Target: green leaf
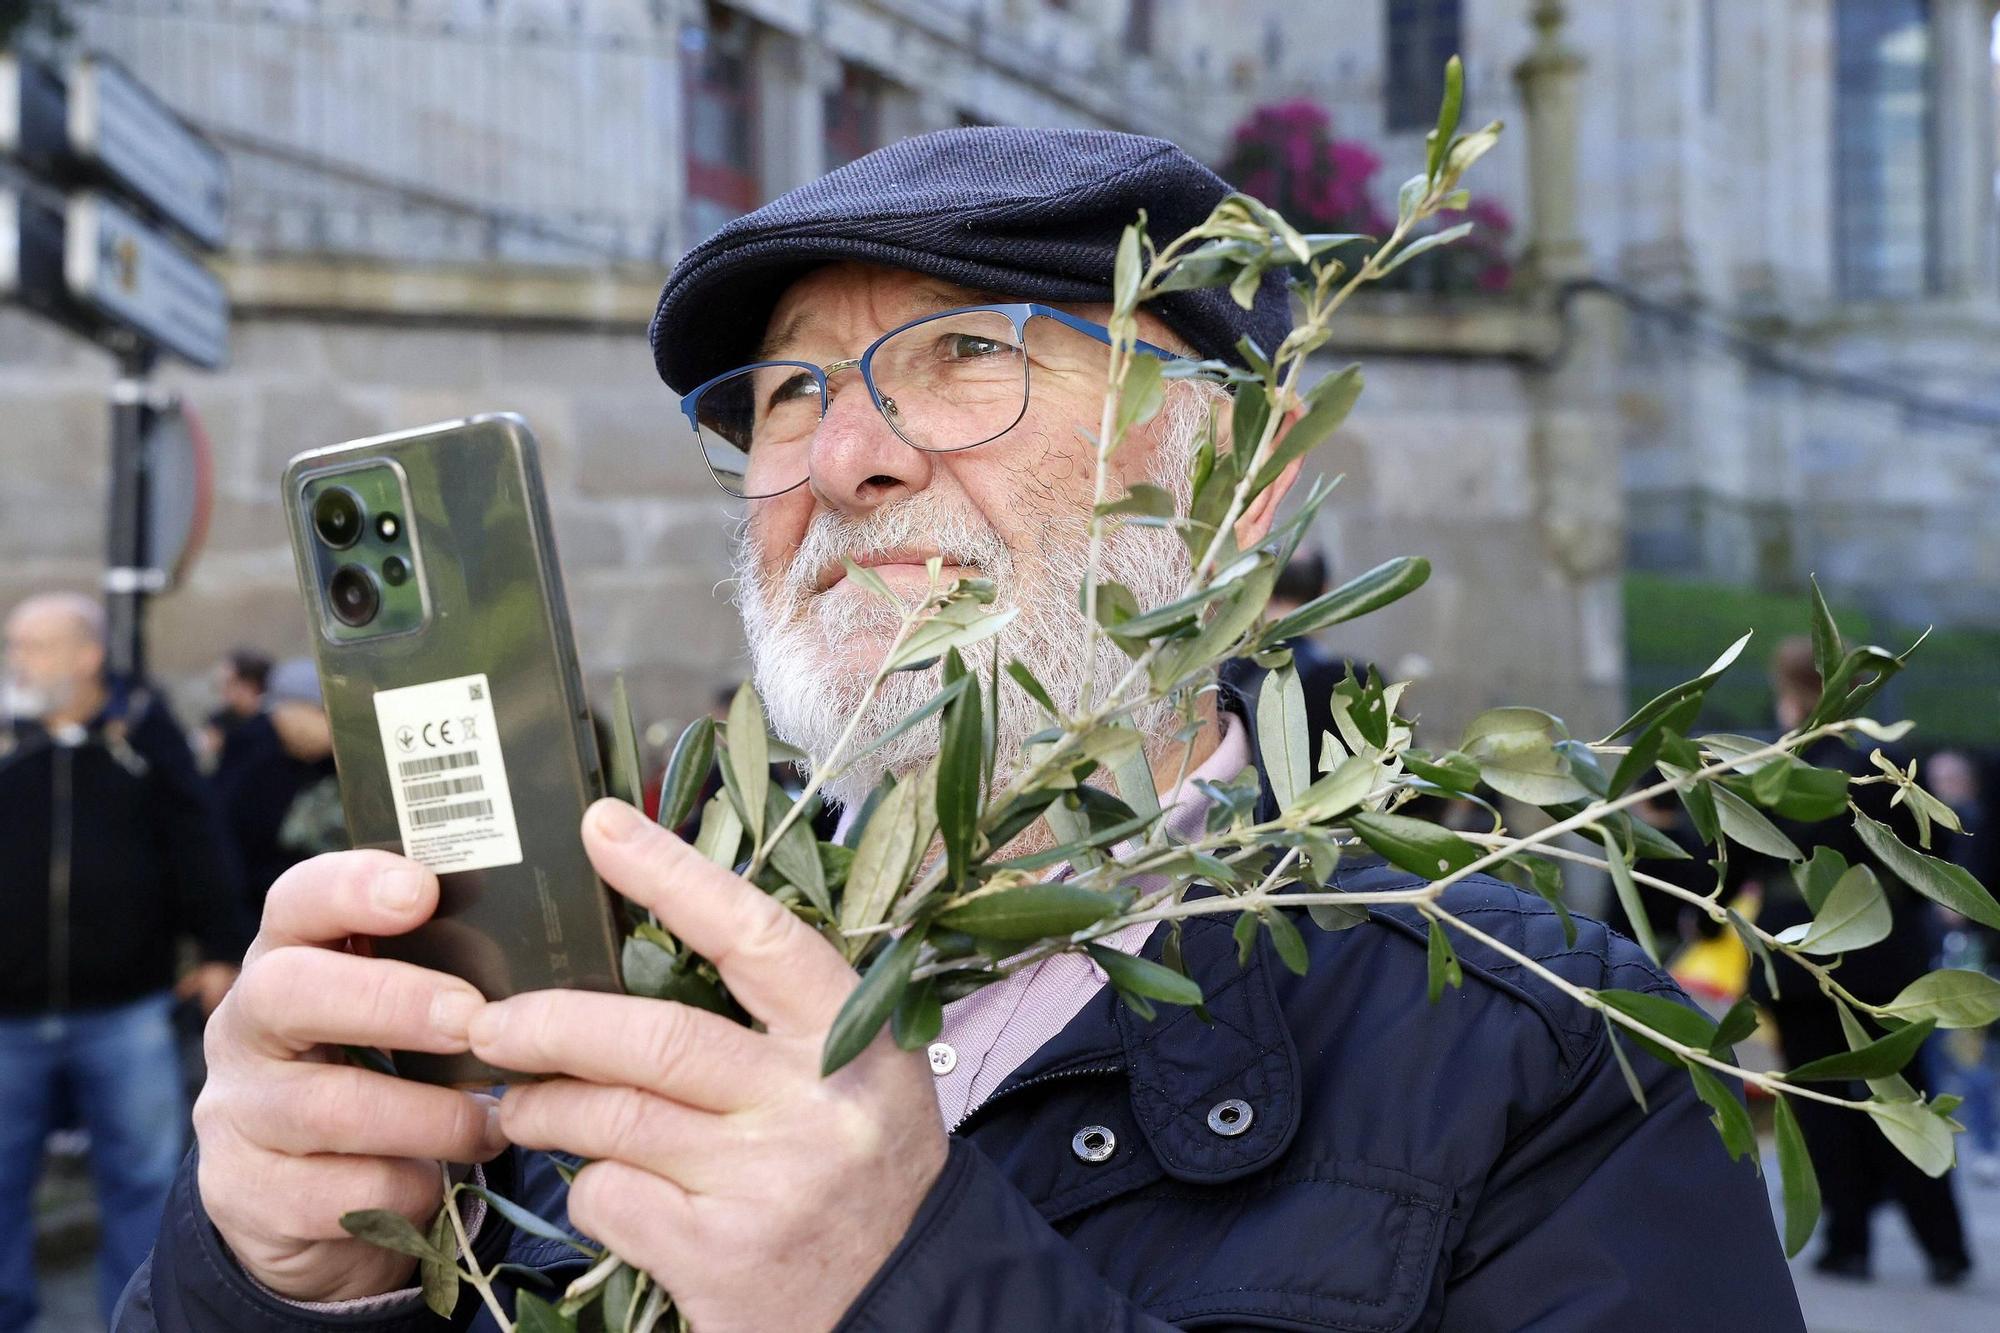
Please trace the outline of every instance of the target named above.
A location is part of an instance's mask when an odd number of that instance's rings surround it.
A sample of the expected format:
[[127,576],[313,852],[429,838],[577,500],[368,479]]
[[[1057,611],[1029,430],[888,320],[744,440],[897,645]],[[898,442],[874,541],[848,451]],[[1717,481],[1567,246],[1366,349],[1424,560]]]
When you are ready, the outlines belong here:
[[[796,818],[771,848],[768,857],[769,864],[802,894],[825,920],[834,920],[835,910],[825,879],[824,869],[811,823],[811,811],[806,811]],[[767,788],[766,827],[775,829],[793,802],[775,783]]]
[[1822,682],[1832,679],[1844,654],[1844,647],[1839,629],[1814,575],[1809,577],[1812,599],[1811,636],[1816,670]]
[[[1914,1101],[1918,1099],[1918,1091],[1898,1072],[1892,1071],[1865,1079],[1873,1096],[1884,1101]],[[1861,1051],[1878,1040],[1869,1033],[1845,1002],[1835,998],[1834,1003],[1835,1011],[1850,1051]]]
[[1780,998],[1781,992],[1778,976],[1770,950],[1756,933],[1749,921],[1733,908],[1726,908],[1725,912],[1730,925],[1735,931],[1747,952],[1757,960],[1763,969],[1766,985],[1773,1000]]
[[[1596,993],[1600,1002],[1636,1020],[1655,1032],[1684,1046],[1705,1051],[1714,1042],[1717,1026],[1700,1012],[1661,996],[1621,989],[1602,989]],[[1642,1034],[1628,1030],[1628,1035],[1650,1053],[1667,1063],[1678,1065],[1684,1063],[1677,1054]]]
[[1152,419],[1159,412],[1164,400],[1164,387],[1161,373],[1162,362],[1152,355],[1136,351],[1130,358],[1121,392],[1114,427],[1114,439],[1123,439],[1131,429]]
[[1267,642],[1279,642],[1356,618],[1392,603],[1421,587],[1430,577],[1430,562],[1419,557],[1396,557],[1306,603],[1270,626],[1263,637]]
[[1736,661],[1753,635],[1746,633],[1728,648],[1701,674],[1658,695],[1605,735],[1600,744],[1607,743],[1627,733],[1650,725],[1670,712],[1684,708],[1689,700],[1702,698],[1710,685]]
[[1789,862],[1801,862],[1806,857],[1791,840],[1748,802],[1720,784],[1710,784],[1708,789],[1713,797],[1722,832],[1732,841],[1750,849]]
[[1006,666],[1007,673],[1025,693],[1047,712],[1053,716],[1059,715],[1060,711],[1055,704],[1052,697],[1027,666],[1016,660],[1010,660]]
[[580,1241],[557,1225],[542,1218],[518,1204],[483,1187],[467,1184],[463,1188],[485,1200],[490,1208],[519,1230],[543,1239],[555,1241],[577,1250],[594,1260],[602,1257],[602,1251]]
[[1438,1002],[1447,986],[1457,988],[1463,985],[1462,967],[1440,921],[1433,917],[1429,922],[1427,937],[1427,996],[1430,1003]]
[[454,1263],[453,1251],[438,1248],[403,1215],[386,1209],[367,1209],[347,1212],[339,1219],[341,1225],[349,1234],[382,1248],[422,1260],[444,1263]]
[[1143,228],[1135,223],[1126,226],[1122,232],[1115,256],[1113,282],[1114,310],[1128,312],[1136,309],[1145,272],[1141,246]]
[[702,809],[702,829],[694,837],[694,849],[727,871],[736,870],[736,851],[744,839],[744,822],[736,813],[736,803],[725,793],[716,793]]
[[1925,897],[1982,924],[2000,929],[2000,903],[1961,866],[1911,850],[1889,828],[1856,810],[1854,827],[1865,845],[1883,866]]
[[1272,909],[1262,917],[1281,961],[1295,974],[1302,976],[1306,974],[1309,964],[1307,945],[1296,926],[1282,909]]
[[879,953],[837,1015],[823,1046],[821,1076],[831,1075],[855,1058],[869,1045],[893,1013],[909,983],[922,944],[922,932],[914,928],[904,932]]
[[687,726],[675,744],[662,783],[658,822],[664,827],[674,829],[684,825],[693,813],[714,762],[715,750],[715,722],[711,717],[702,716]]
[[1854,866],[1847,870],[1828,892],[1809,929],[1796,946],[1803,951],[1823,955],[1864,948],[1886,938],[1892,927],[1890,904],[1872,870],[1866,866]]
[[1482,850],[1449,830],[1423,820],[1392,814],[1357,812],[1348,817],[1349,826],[1368,846],[1396,866],[1432,881],[1462,869],[1485,855]]
[[1022,941],[1067,936],[1119,912],[1122,900],[1111,894],[1061,881],[1025,884],[979,892],[938,913],[937,924],[978,937],[1007,941]]
[[1383,276],[1393,272],[1412,259],[1432,249],[1453,243],[1470,234],[1474,229],[1475,223],[1468,221],[1442,230],[1421,236],[1410,242],[1377,269],[1377,273]]
[[1477,787],[1480,777],[1477,764],[1461,752],[1451,751],[1434,758],[1423,751],[1406,750],[1400,755],[1405,768],[1418,777],[1444,790],[1459,793],[1469,793]]
[[1013,608],[986,615],[975,601],[951,602],[917,625],[884,663],[889,671],[905,670],[941,657],[949,648],[963,648],[999,633],[1018,613]]
[[[1942,969],[1927,974],[1908,985],[1880,1011],[1882,1016],[1912,1022],[1930,1018],[1941,1028],[1979,1028],[2000,1021],[2000,981],[1983,973],[1966,969]],[[2000,1039],[1989,1033],[1987,1040]]]
[[1629,1091],[1643,1112],[1650,1110],[1643,1086],[1624,1050],[1615,1022],[1604,1014],[1607,1041]]
[[1951,1126],[1934,1108],[1920,1101],[1871,1101],[1865,1104],[1878,1128],[1901,1153],[1928,1176],[1939,1177],[1954,1164],[1955,1154]]
[[1614,796],[1622,794],[1633,786],[1655,762],[1660,752],[1666,733],[1684,734],[1699,714],[1705,698],[1704,694],[1696,693],[1684,699],[1644,726],[1620,760],[1608,785],[1607,791]]
[[[976,689],[967,689],[947,708],[941,729],[937,790],[937,824],[945,846],[950,883],[954,889],[963,886],[971,873],[980,807],[985,793],[982,788],[982,730],[981,695]],[[957,665],[956,680],[971,681],[955,649],[947,655],[947,672]]]
[[640,772],[638,744],[629,698],[623,674],[614,675],[610,712],[603,720],[610,739],[610,753],[606,758],[605,775],[608,795],[640,809],[644,806],[643,783]]
[[1290,666],[1266,673],[1261,686],[1256,718],[1264,772],[1280,809],[1288,811],[1312,782],[1311,748],[1303,689],[1296,669]]
[[1349,756],[1306,788],[1296,799],[1292,812],[1315,823],[1325,823],[1359,806],[1372,789],[1380,773],[1379,765],[1365,756]]
[[1849,866],[1844,856],[1832,847],[1822,844],[1815,847],[1812,857],[1809,861],[1793,865],[1791,871],[1793,879],[1812,913],[1817,916],[1835,884],[1847,873]]
[[563,1315],[533,1292],[519,1290],[516,1295],[515,1318],[518,1333],[577,1333],[577,1325],[574,1319]]
[[1260,928],[1258,914],[1254,911],[1246,910],[1239,914],[1232,928],[1232,937],[1236,945],[1238,968],[1247,967],[1251,959]]
[[1784,1241],[1787,1258],[1794,1258],[1802,1251],[1815,1230],[1821,1209],[1821,1197],[1815,1171],[1798,1122],[1786,1097],[1775,1098],[1774,1125],[1785,1217]]
[[1316,384],[1307,394],[1305,412],[1285,429],[1252,484],[1253,497],[1271,485],[1291,463],[1331,437],[1345,421],[1363,388],[1362,368],[1355,362]]
[[1655,964],[1661,961],[1658,944],[1638,888],[1633,878],[1625,849],[1609,829],[1600,829],[1598,835],[1605,849],[1607,863],[1616,894],[1634,938]]
[[1150,960],[1096,944],[1085,945],[1087,954],[1106,974],[1119,992],[1191,1007],[1203,1003],[1199,985],[1185,976]]
[[1797,1082],[1862,1080],[1884,1079],[1902,1070],[1937,1025],[1932,1019],[1925,1019],[1904,1026],[1858,1049],[1837,1053],[1801,1064],[1786,1073],[1787,1080]]
[[1556,743],[1570,738],[1560,719],[1540,710],[1520,707],[1503,707],[1482,712],[1468,727],[1458,747],[1478,764],[1484,780],[1500,793],[1535,806],[1590,799],[1592,792],[1573,775],[1569,759],[1556,748]]
[[451,1219],[449,1202],[440,1208],[430,1227],[427,1240],[439,1257],[422,1259],[419,1268],[419,1282],[426,1307],[439,1317],[449,1319],[457,1306],[460,1276],[456,1261],[456,1237]]
[[913,780],[896,785],[882,800],[867,824],[849,869],[847,886],[841,901],[839,923],[843,932],[870,929],[886,920],[892,904],[905,885],[919,851],[914,845],[921,817],[916,805],[920,783]]
[[[1784,818],[1809,823],[1831,818],[1847,807],[1850,777],[1840,770],[1815,767],[1786,756],[1760,766],[1748,781],[1749,794],[1760,804]],[[1732,785],[1741,792],[1741,780],[1732,780]]]
[[1735,1092],[1705,1066],[1690,1061],[1687,1068],[1698,1095],[1715,1112],[1711,1119],[1732,1159],[1739,1159],[1747,1155],[1756,1161],[1756,1141],[1754,1128],[1743,1102]]
[[761,703],[751,683],[746,680],[738,689],[730,706],[727,731],[728,749],[725,771],[740,802],[739,814],[753,842],[761,843],[766,807],[766,796],[770,781],[767,728]]
[[1102,517],[1129,515],[1149,517],[1168,518],[1175,516],[1177,509],[1175,501],[1171,494],[1160,486],[1144,482],[1133,484],[1122,498],[1099,505],[1096,511]]
[[1160,809],[1156,782],[1142,744],[1110,763],[1118,790],[1124,801],[1138,816],[1158,815]]
[[942,1019],[942,1003],[934,981],[926,980],[907,989],[893,1012],[891,1020],[892,1036],[899,1048],[908,1051],[923,1050],[936,1040],[941,1031]]
[[1575,925],[1563,896],[1563,883],[1560,869],[1553,861],[1538,857],[1525,857],[1499,864],[1495,871],[1498,876],[1517,886],[1537,894],[1555,910],[1563,928],[1566,948],[1574,947],[1577,933]]
[[1435,180],[1444,162],[1447,149],[1458,126],[1463,97],[1463,69],[1459,55],[1453,54],[1448,61],[1445,70],[1445,83],[1436,126],[1427,137],[1426,178]]

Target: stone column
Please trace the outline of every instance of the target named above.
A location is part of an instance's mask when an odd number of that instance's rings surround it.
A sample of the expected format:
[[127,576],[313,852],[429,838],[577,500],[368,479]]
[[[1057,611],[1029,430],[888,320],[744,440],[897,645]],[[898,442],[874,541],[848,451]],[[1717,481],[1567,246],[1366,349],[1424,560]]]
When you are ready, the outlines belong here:
[[1996,132],[1994,76],[1991,45],[1995,0],[1933,0],[1931,26],[1936,101],[1934,111],[1938,214],[1935,235],[1938,287],[1943,296],[1994,299],[2000,292],[1996,286],[1994,177]]
[[759,168],[763,198],[775,198],[823,173],[824,94],[831,57],[819,44],[774,28],[761,28],[754,47],[755,87],[759,116]]
[[1555,284],[1585,275],[1589,262],[1578,230],[1577,200],[1578,87],[1584,60],[1563,41],[1564,5],[1557,0],[1538,0],[1532,17],[1539,34],[1533,51],[1516,67],[1515,75],[1526,111],[1527,158],[1529,177],[1529,242],[1524,258],[1528,275],[1538,283]]

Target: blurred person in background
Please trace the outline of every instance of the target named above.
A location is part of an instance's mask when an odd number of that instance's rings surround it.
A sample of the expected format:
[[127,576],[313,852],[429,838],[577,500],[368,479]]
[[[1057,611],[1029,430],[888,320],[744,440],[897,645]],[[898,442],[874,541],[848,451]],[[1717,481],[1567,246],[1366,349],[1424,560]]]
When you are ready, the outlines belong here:
[[249,648],[236,648],[217,663],[212,671],[219,705],[209,716],[199,735],[198,750],[205,765],[215,768],[228,760],[231,739],[243,726],[261,714],[265,706],[265,694],[272,663],[269,657]]
[[[1944,1054],[1943,1084],[1965,1098],[1962,1114],[1971,1148],[1969,1165],[1972,1181],[1983,1186],[2000,1185],[2000,1043],[1988,1029],[1965,1029],[1935,1034],[1931,1044]],[[1959,831],[1934,826],[1934,853],[1965,869],[1983,884],[1991,886],[1996,862],[1988,836],[1979,767],[1972,757],[1959,750],[1941,750],[1930,756],[1923,768],[1924,787],[1951,808],[1962,826]],[[2000,932],[1939,907],[1944,934],[1939,966],[1981,971],[2000,978]]]
[[[1963,1282],[1972,1267],[1951,1180],[1928,1177],[1894,1147],[1867,1116],[1796,1098],[1793,1107],[1820,1177],[1825,1241],[1814,1267],[1832,1276],[1864,1280],[1872,1276],[1870,1231],[1873,1211],[1884,1199],[1897,1202],[1926,1257],[1932,1282],[1948,1286]],[[1937,930],[1929,904],[1874,861],[1849,822],[1804,825],[1773,815],[1772,820],[1809,857],[1821,846],[1837,852],[1851,865],[1868,865],[1876,872],[1892,912],[1889,936],[1870,948],[1845,955],[1838,974],[1842,985],[1862,1002],[1883,1004],[1930,969],[1937,952]],[[1820,996],[1812,976],[1782,956],[1776,962],[1778,989],[1773,995],[1759,968],[1752,971],[1751,989],[1773,1018],[1787,1068],[1850,1049],[1834,1009]],[[1788,732],[1801,726],[1818,704],[1821,686],[1809,639],[1794,636],[1778,645],[1771,666],[1777,727]],[[1787,864],[1732,848],[1731,878],[1762,891],[1761,927],[1774,933],[1812,918]],[[1830,736],[1799,752],[1805,762],[1860,777],[1876,771],[1864,752]],[[1904,811],[1890,806],[1891,787],[1877,784],[1850,788],[1851,800],[1873,819],[1909,828]],[[1870,1089],[1858,1081],[1823,1084],[1829,1093],[1866,1100]],[[1929,1084],[1919,1059],[1904,1068],[1902,1076],[1923,1092]],[[1901,836],[1916,846],[1913,829]]]
[[[107,1320],[118,1294],[149,1248],[181,1153],[186,1113],[170,1015],[176,989],[212,1011],[233,979],[248,933],[236,895],[234,865],[184,737],[162,704],[143,688],[130,690],[117,708],[104,682],[105,628],[101,607],[79,594],[30,596],[5,618],[4,723],[0,723],[0,893],[9,927],[0,946],[0,1331],[26,1329],[36,1313],[33,1196],[59,1103],[74,1106],[89,1137],[90,1166],[101,1215],[100,1300]],[[176,945],[187,934],[198,940],[201,962],[175,985]]]
[[263,710],[240,725],[231,736],[212,782],[241,864],[247,914],[255,920],[271,883],[293,864],[324,851],[346,848],[328,723],[315,667],[308,659],[290,659],[270,670]]

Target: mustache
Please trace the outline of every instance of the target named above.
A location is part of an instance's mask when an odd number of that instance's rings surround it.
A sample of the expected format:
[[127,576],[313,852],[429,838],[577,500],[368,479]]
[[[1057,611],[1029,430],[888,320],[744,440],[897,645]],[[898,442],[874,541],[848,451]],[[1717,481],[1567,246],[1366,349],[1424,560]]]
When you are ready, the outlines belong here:
[[1014,571],[1014,553],[986,520],[937,491],[927,490],[859,518],[827,510],[815,515],[773,590],[781,600],[796,603],[815,593],[822,570],[839,569],[843,559],[861,559],[917,549],[936,552],[946,563],[977,570],[998,582],[1004,582]]

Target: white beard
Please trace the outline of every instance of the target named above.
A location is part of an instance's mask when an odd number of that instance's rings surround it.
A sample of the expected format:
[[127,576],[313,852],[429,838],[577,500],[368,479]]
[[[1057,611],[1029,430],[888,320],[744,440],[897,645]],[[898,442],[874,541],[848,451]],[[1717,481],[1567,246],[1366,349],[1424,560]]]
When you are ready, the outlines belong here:
[[[810,585],[819,571],[841,560],[911,548],[929,550],[995,584],[995,609],[1014,608],[1020,613],[997,635],[1001,662],[1020,660],[1067,713],[1080,708],[1085,672],[1085,618],[1077,597],[1088,562],[1087,519],[1082,515],[1043,523],[1032,551],[1012,551],[973,508],[939,488],[929,488],[858,520],[827,510],[815,516],[788,567],[769,579],[758,573],[746,539],[736,545],[737,600],[744,620],[756,685],[775,735],[819,760],[826,759],[860,708],[870,676],[900,622],[896,611],[848,580],[816,594]],[[1129,587],[1142,610],[1163,604],[1183,592],[1193,564],[1178,533],[1166,528],[1117,525],[1106,533],[1100,550],[1099,579]],[[860,801],[888,772],[907,777],[937,754],[938,720],[931,717],[847,768],[822,788],[829,799],[848,807]],[[1216,394],[1170,393],[1154,481],[1176,498],[1178,512],[1186,513],[1189,460]],[[856,729],[850,752],[863,747],[930,699],[939,687],[939,670],[891,674]],[[1025,738],[1050,724],[1039,707],[1011,685],[1000,691],[1001,711],[995,725],[997,775],[1018,770]],[[1139,710],[1130,718],[1154,752],[1164,747],[1179,723],[1173,706],[1162,701]],[[1124,653],[1101,634],[1097,636],[1092,690],[1100,699],[1131,665]],[[992,672],[992,645],[983,642],[968,652],[968,665],[985,681]],[[862,664],[845,660],[857,638],[880,645]]]

